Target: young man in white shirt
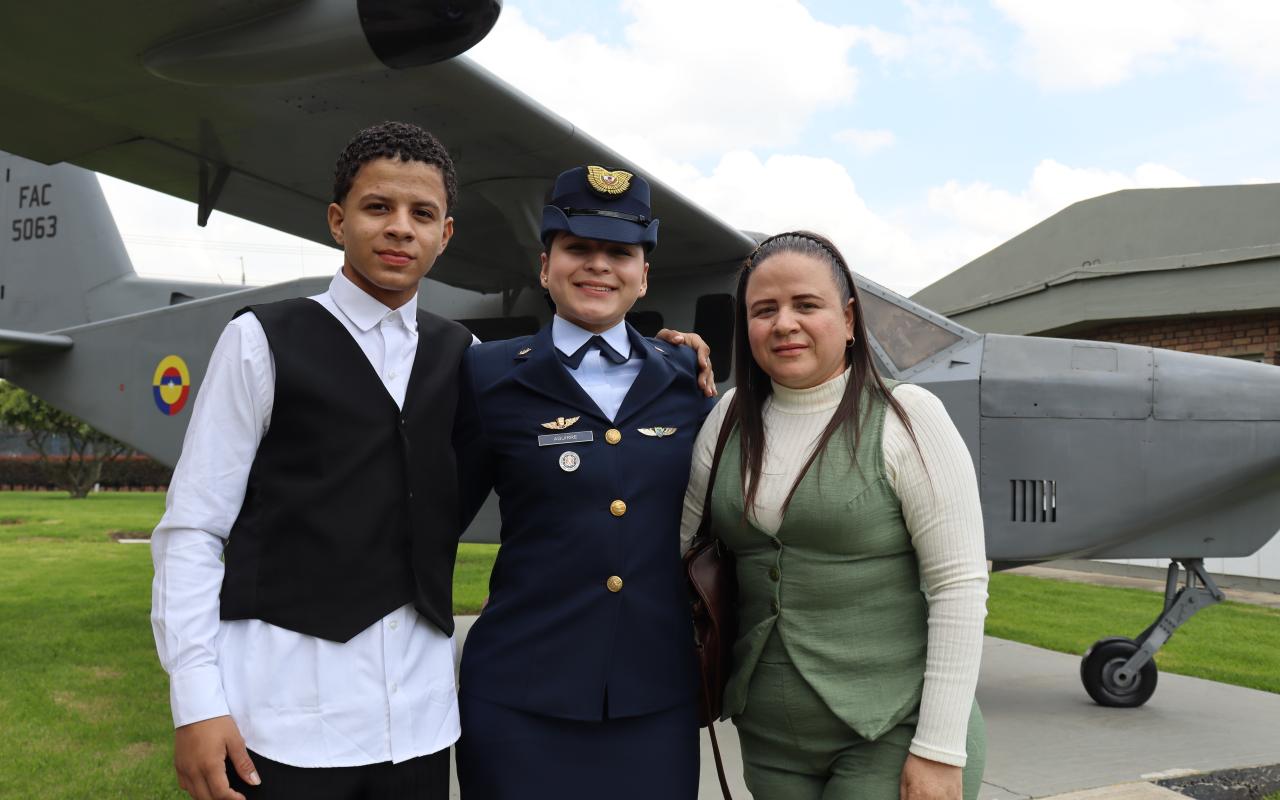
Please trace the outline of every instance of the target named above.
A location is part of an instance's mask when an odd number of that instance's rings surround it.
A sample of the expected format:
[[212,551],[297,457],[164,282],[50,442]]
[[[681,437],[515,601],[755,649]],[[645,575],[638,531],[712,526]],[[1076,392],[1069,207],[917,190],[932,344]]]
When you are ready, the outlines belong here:
[[453,664],[451,578],[457,538],[457,481],[448,439],[455,407],[457,363],[474,338],[460,325],[417,310],[417,287],[451,239],[457,180],[451,159],[439,141],[415,125],[388,122],[359,132],[339,158],[327,221],[344,254],[344,264],[325,294],[249,308],[227,326],[213,352],[169,491],[166,512],[154,534],[153,628],[161,661],[170,676],[179,785],[197,800],[272,798],[447,798],[450,748],[459,731]]

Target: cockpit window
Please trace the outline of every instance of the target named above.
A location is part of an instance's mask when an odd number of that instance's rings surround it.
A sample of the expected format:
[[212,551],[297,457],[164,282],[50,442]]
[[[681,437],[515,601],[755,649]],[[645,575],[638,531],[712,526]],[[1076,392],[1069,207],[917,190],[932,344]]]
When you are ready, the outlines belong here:
[[911,368],[938,352],[960,341],[960,336],[930,321],[867,291],[861,291],[860,298],[866,327],[890,359],[898,372]]

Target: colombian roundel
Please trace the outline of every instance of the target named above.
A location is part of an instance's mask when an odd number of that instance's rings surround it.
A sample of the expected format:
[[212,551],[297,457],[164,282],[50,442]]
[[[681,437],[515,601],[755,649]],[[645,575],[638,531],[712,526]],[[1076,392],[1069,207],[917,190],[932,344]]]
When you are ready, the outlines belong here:
[[184,360],[176,355],[168,355],[160,361],[155,371],[153,381],[153,393],[155,402],[159,410],[166,415],[171,416],[178,414],[187,403],[190,391],[190,375]]

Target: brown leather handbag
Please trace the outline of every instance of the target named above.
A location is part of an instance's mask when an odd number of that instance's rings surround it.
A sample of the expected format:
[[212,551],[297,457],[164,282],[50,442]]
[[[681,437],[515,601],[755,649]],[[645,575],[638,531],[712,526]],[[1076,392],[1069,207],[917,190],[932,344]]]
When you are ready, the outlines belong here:
[[731,431],[734,408],[730,406],[718,437],[709,474],[701,521],[692,543],[683,558],[691,597],[696,650],[700,671],[699,702],[700,724],[708,728],[721,789],[726,800],[732,800],[725,775],[714,727],[723,710],[723,697],[731,666],[731,649],[736,637],[737,623],[737,581],[733,554],[713,532],[711,524],[711,497],[721,456]]

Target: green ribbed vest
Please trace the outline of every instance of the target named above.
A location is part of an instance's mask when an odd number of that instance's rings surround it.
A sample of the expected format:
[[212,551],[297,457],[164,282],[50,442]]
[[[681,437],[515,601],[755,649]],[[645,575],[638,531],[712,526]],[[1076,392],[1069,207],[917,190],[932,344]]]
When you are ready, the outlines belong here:
[[882,438],[886,403],[876,397],[867,410],[854,466],[844,434],[836,434],[799,485],[775,539],[743,520],[743,493],[739,478],[739,431],[734,431],[725,446],[711,502],[713,531],[735,552],[739,587],[739,635],[733,647],[733,665],[723,704],[726,717],[744,712],[749,682],[766,644],[775,631],[791,661],[833,712],[863,738],[874,740],[917,711],[921,695],[927,640],[927,604],[920,585],[918,565],[897,497],[884,472]]

